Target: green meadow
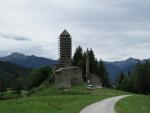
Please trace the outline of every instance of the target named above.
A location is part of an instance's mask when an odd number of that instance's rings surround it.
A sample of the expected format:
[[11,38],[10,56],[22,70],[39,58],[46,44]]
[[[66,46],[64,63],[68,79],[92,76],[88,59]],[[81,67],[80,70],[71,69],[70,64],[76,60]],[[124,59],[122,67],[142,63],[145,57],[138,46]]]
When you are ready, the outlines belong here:
[[[118,90],[104,88],[100,89],[90,90],[86,89],[86,84],[82,84],[82,85],[75,86],[68,90],[58,90],[53,86],[51,86],[47,88],[43,88],[34,92],[28,97],[24,94],[22,98],[3,100],[0,101],[0,113],[79,113],[80,110],[86,106],[90,104],[101,100],[107,98],[115,96],[124,95],[132,95],[121,100],[116,104],[115,108],[117,112],[118,113],[149,113],[150,109],[150,96],[138,95]],[[5,96],[9,96],[8,94]]]
[[33,93],[28,97],[24,97],[16,99],[8,100],[4,100],[0,101],[0,113],[79,113],[80,110],[86,106],[97,101],[99,101],[106,98],[116,96],[125,94],[129,94],[129,93],[121,91],[110,89],[102,88],[104,89],[88,90],[87,91],[86,86],[85,84],[81,84],[83,85],[76,86],[67,91],[61,90],[56,90],[53,85],[47,88],[43,89],[42,89]]
[[117,113],[150,113],[150,96],[140,95],[133,95],[135,96],[130,96],[119,101],[116,105],[116,109]]

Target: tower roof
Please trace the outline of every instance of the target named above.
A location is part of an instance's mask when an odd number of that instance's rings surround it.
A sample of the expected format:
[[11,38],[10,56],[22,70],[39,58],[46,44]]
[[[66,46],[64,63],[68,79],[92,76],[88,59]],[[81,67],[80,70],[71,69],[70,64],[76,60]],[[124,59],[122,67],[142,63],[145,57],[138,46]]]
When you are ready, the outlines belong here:
[[70,36],[69,32],[65,29],[64,30],[60,35],[61,36]]

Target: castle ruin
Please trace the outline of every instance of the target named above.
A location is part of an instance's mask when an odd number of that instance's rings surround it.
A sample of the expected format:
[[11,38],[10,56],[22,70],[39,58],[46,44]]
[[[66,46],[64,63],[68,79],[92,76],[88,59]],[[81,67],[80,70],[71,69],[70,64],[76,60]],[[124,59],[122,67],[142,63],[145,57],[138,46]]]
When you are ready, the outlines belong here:
[[75,85],[81,83],[82,83],[82,72],[80,68],[78,67],[71,67],[72,62],[71,58],[72,54],[72,40],[71,36],[67,30],[65,30],[60,34],[59,41],[59,64],[54,68],[56,68],[55,71],[55,84],[56,88],[60,89],[61,88],[69,88],[73,85]]

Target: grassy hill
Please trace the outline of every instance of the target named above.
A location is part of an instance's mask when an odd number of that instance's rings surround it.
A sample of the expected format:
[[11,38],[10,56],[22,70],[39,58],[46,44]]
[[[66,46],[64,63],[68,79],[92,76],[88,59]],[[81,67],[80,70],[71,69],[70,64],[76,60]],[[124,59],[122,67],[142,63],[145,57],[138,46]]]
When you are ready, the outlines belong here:
[[0,113],[42,113],[79,113],[80,110],[84,107],[90,104],[103,99],[110,97],[116,96],[119,95],[128,94],[130,93],[115,90],[109,89],[103,88],[105,89],[87,90],[86,88],[86,84],[83,84],[72,88],[68,91],[61,90],[57,90],[53,87],[55,86],[49,86],[51,87],[47,88],[34,92],[30,97],[26,97],[18,99],[9,100],[1,101],[0,104]]
[[123,99],[119,101],[116,105],[116,109],[117,113],[150,113],[150,96],[138,95],[133,95],[135,96],[131,96]]

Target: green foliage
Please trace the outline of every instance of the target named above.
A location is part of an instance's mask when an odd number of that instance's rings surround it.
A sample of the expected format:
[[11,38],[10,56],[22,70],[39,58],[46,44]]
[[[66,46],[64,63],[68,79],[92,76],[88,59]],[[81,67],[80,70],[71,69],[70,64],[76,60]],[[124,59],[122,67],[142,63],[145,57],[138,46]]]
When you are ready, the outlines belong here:
[[6,91],[6,86],[4,80],[0,79],[0,92],[2,92]]
[[95,57],[94,53],[92,49],[88,50],[85,52],[84,53],[82,49],[79,45],[79,47],[77,47],[73,57],[73,66],[77,66],[81,68],[82,68],[83,76],[84,79],[86,77],[84,76],[86,73],[86,60],[88,54],[89,57],[89,70],[91,74],[96,74],[97,72],[97,61]]
[[51,68],[47,66],[47,67],[38,68],[33,70],[28,78],[28,88],[31,89],[35,87],[37,87],[41,85],[45,80],[49,78],[51,82],[53,80],[52,75],[52,69]]
[[77,47],[75,52],[74,54],[73,61],[73,65],[76,66],[80,67],[82,69],[83,79],[85,82],[86,80],[86,64],[87,54],[89,58],[89,72],[92,74],[96,74],[101,80],[104,87],[111,87],[111,82],[109,78],[107,70],[103,62],[103,61],[98,62],[96,58],[95,59],[94,51],[92,49],[88,50],[87,48],[87,50],[83,52],[82,48],[80,47],[81,46]]
[[147,63],[142,64],[137,67],[137,84],[138,92],[148,94],[150,94],[150,62],[145,62]]
[[81,67],[82,70],[83,80],[86,81],[86,59],[87,55],[86,57],[86,52],[83,52],[82,63],[82,69]]
[[95,57],[94,53],[92,49],[91,48],[89,52],[87,49],[87,53],[89,57],[89,70],[91,74],[96,74],[97,72],[97,61]]
[[73,65],[76,66],[82,67],[82,63],[83,53],[82,49],[79,45],[79,47],[77,47],[73,57]]
[[125,83],[127,80],[126,81],[125,76],[123,72],[120,72],[122,73],[118,76],[115,84],[117,89],[122,89],[124,87]]
[[[8,62],[6,62],[0,61],[0,79],[3,80],[4,83],[6,88],[8,88],[12,87],[11,84],[13,80],[14,82],[17,78],[22,77],[24,78],[24,82],[27,76],[29,76],[29,72],[30,73],[32,69],[19,66],[15,64]],[[24,85],[26,85],[25,83]]]
[[108,73],[103,61],[101,59],[100,62],[98,64],[98,75],[101,79],[103,88],[104,87],[111,87],[111,82],[109,78]]
[[22,89],[23,89],[23,79],[24,78],[21,77],[17,78],[17,79],[13,81],[12,86],[12,90],[19,94],[20,94]]
[[128,76],[121,78],[121,81],[118,81],[117,88],[123,90],[134,92],[146,94],[150,94],[150,62],[145,62],[147,63],[139,64],[137,65],[136,69],[133,73],[129,72],[128,75]]

